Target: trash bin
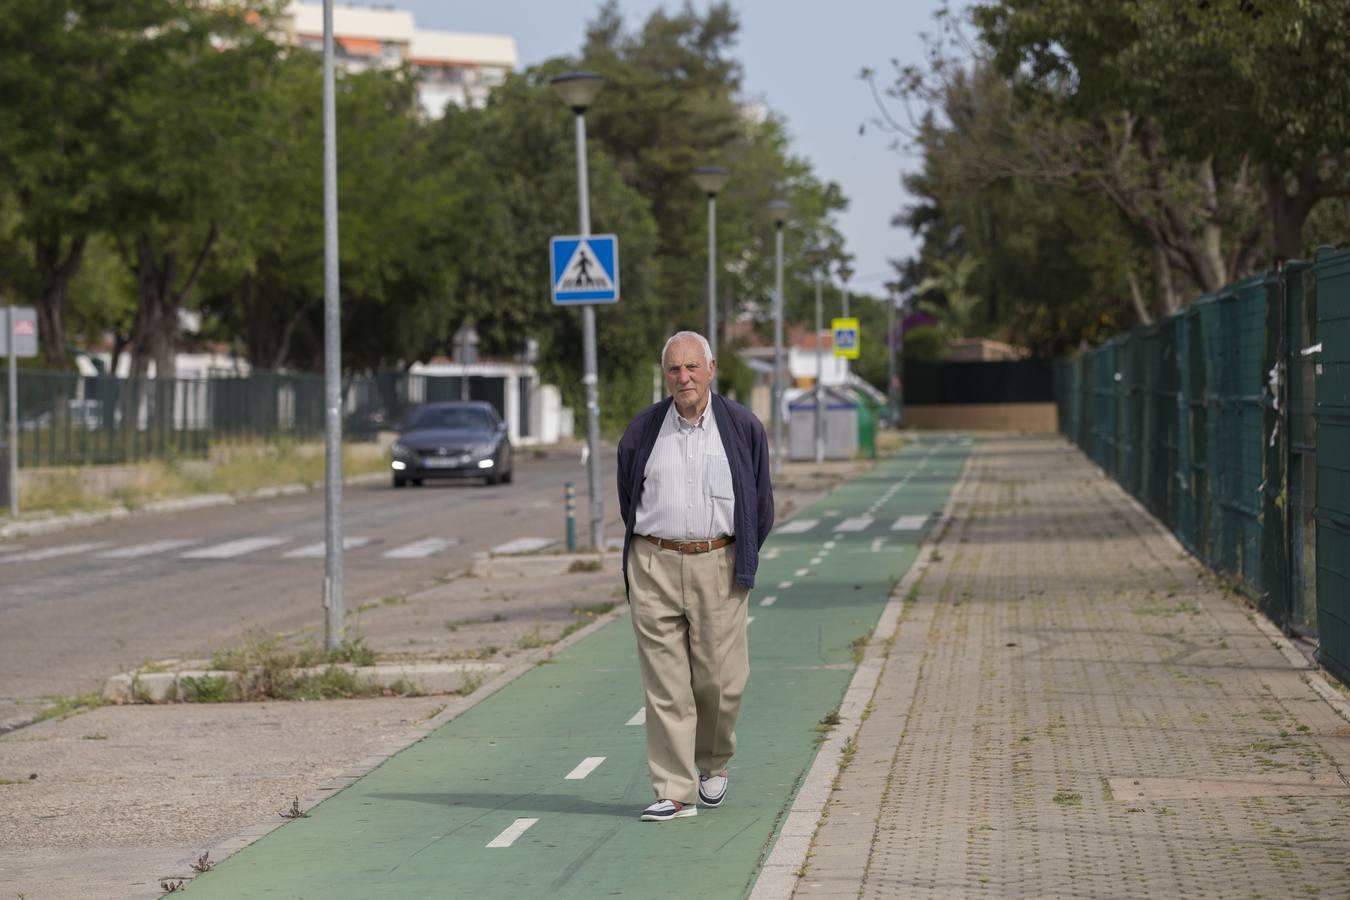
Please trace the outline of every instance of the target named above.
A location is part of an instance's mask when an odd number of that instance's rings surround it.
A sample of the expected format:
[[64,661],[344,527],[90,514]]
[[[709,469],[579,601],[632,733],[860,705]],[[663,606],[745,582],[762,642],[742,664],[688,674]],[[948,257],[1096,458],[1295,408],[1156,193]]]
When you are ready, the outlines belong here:
[[862,458],[871,459],[876,459],[876,446],[877,408],[871,398],[860,392],[854,391],[857,398],[857,441],[859,454]]
[[[824,458],[830,460],[852,459],[858,448],[857,401],[851,392],[841,388],[827,387],[824,391]],[[810,388],[787,392],[788,458],[792,461],[813,460],[815,455],[814,426],[815,422],[815,398]]]

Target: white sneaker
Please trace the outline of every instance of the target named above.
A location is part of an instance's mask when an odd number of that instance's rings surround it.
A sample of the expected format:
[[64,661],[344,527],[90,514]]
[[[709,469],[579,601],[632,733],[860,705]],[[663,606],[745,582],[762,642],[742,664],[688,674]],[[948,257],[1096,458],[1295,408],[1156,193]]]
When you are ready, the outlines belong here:
[[723,771],[721,775],[701,776],[699,787],[699,799],[702,804],[709,807],[717,807],[722,803],[726,793],[729,781],[727,773]]
[[693,804],[685,804],[666,799],[661,799],[652,804],[644,810],[640,818],[642,822],[659,822],[678,818],[695,816],[697,812],[697,806]]

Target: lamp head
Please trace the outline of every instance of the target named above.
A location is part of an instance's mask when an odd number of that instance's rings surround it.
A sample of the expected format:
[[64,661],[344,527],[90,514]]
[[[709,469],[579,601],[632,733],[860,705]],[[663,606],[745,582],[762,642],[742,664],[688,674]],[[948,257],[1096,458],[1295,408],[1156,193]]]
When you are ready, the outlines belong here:
[[832,246],[824,244],[818,244],[807,248],[806,253],[807,258],[815,268],[822,270],[827,269],[830,262],[834,255]]
[[850,280],[854,273],[854,270],[850,264],[844,261],[838,268],[838,274],[841,280],[846,284]]
[[786,200],[780,199],[774,199],[765,204],[763,208],[765,214],[771,221],[780,226],[785,222],[791,211],[791,206]]
[[719,166],[703,166],[694,170],[692,177],[699,188],[706,194],[712,196],[718,194],[728,181],[731,173],[727,168]]
[[572,71],[549,78],[548,85],[570,109],[579,114],[583,112],[592,104],[605,82],[604,76],[590,71]]

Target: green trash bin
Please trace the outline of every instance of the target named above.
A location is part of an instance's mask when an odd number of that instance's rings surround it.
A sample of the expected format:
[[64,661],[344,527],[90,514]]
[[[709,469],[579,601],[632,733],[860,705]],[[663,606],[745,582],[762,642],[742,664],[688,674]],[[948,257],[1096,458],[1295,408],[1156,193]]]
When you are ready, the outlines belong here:
[[870,397],[860,391],[853,391],[857,401],[858,453],[861,458],[870,459],[876,459],[876,431],[878,415],[878,410],[876,405]]

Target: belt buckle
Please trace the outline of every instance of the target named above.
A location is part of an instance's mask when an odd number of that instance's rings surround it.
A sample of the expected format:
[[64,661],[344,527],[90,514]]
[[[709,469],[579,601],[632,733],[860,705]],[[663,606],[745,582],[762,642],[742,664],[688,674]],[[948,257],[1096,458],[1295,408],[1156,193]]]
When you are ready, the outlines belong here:
[[705,553],[711,551],[711,540],[707,541],[703,541],[695,542],[695,553]]

